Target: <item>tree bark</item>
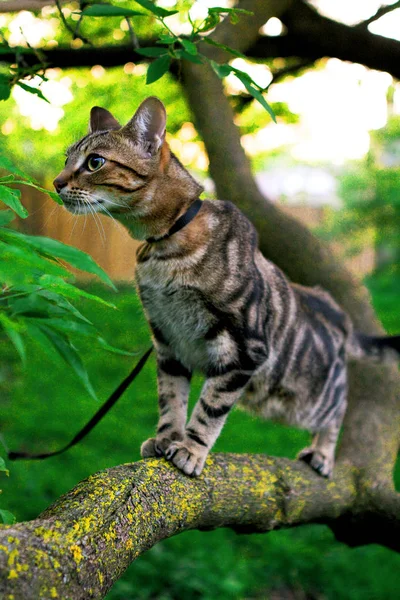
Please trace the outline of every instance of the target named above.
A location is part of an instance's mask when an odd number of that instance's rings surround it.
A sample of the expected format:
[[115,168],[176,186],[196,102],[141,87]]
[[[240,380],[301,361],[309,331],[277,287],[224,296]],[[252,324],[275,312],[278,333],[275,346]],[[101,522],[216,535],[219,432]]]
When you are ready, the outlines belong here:
[[[353,521],[353,528],[365,518],[365,510],[360,508],[354,469],[348,466],[338,467],[334,481],[328,481],[317,475],[304,463],[258,455],[215,454],[210,456],[203,474],[197,479],[188,478],[164,460],[152,459],[109,469],[92,476],[79,484],[33,521],[0,528],[0,597],[18,600],[33,600],[55,598],[78,600],[102,598],[131,562],[159,541],[186,530],[195,529],[207,530],[222,527],[230,527],[241,533],[261,532],[308,523],[339,523],[341,518]],[[399,508],[398,498],[392,495],[385,500],[391,504],[398,528]],[[374,533],[367,528],[361,543],[375,541]],[[395,549],[400,550],[399,536],[391,536]],[[356,538],[352,539],[347,527],[347,538],[355,545],[361,542]]]
[[[2,0],[0,3],[0,13],[18,12],[23,10],[35,12],[36,11],[40,11],[43,7],[48,6],[56,5],[55,0]],[[60,4],[66,4],[70,0],[60,0]]]
[[33,521],[0,528],[0,597],[16,600],[34,600],[56,598],[75,600],[102,598],[130,564],[138,557],[161,540],[191,529],[208,530],[228,526],[239,533],[263,532],[310,523],[321,523],[330,526],[339,539],[353,546],[370,543],[380,543],[400,552],[400,497],[393,492],[376,490],[365,496],[358,487],[359,471],[349,464],[336,467],[334,480],[327,480],[317,475],[305,463],[260,455],[212,454],[208,459],[202,475],[196,479],[188,478],[163,459],[150,459],[109,469],[94,475],[79,484]]

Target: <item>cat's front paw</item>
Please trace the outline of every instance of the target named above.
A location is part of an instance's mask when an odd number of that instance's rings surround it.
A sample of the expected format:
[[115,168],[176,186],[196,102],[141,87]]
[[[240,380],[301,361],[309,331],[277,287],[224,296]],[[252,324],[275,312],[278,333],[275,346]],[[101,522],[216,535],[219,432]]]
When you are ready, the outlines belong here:
[[196,443],[192,443],[191,440],[186,439],[182,441],[173,442],[169,447],[165,455],[167,459],[185,474],[191,476],[199,476],[203,469],[208,453],[208,448],[200,448]]
[[141,457],[144,458],[154,457],[157,456],[155,445],[155,438],[150,438],[148,439],[142,443],[140,451]]
[[324,454],[316,448],[309,447],[304,449],[298,454],[297,458],[310,465],[310,467],[320,475],[328,478],[332,477],[333,470],[334,464],[334,459],[332,456],[328,456]]
[[183,440],[183,434],[177,431],[173,431],[166,435],[157,435],[156,438],[150,438],[143,443],[140,451],[142,458],[167,456],[165,455],[172,443]]

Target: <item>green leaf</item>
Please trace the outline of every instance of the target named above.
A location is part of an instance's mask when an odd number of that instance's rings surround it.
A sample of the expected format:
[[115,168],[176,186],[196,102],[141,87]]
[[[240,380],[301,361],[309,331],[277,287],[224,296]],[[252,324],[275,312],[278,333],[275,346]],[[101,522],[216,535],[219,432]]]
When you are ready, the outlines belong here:
[[85,336],[97,337],[97,332],[95,327],[91,324],[80,322],[73,321],[73,320],[54,317],[55,318],[46,318],[45,320],[33,317],[29,317],[29,322],[34,324],[38,326],[44,325],[66,333],[76,333]]
[[87,292],[66,282],[61,278],[46,274],[41,276],[39,280],[40,284],[44,287],[63,296],[74,299],[85,298],[115,309],[115,305],[97,296]]
[[235,25],[239,22],[239,15],[243,14],[248,15],[254,15],[254,13],[245,9],[235,8],[216,7],[212,7],[208,9],[210,15],[217,15],[228,14],[230,18],[231,23]]
[[76,318],[91,325],[91,322],[83,315],[67,300],[63,297],[54,292],[52,292],[47,289],[36,292],[40,295],[56,303],[58,307],[63,309],[67,312],[69,312]]
[[162,18],[164,18],[178,13],[180,11],[174,10],[171,11],[157,6],[154,3],[149,0],[135,0],[136,3],[153,13],[153,14]]
[[[51,258],[57,257],[65,261],[71,265],[83,271],[97,275],[100,279],[115,290],[117,290],[109,277],[97,263],[93,259],[91,256],[82,251],[58,241],[50,238],[39,236],[31,236],[14,231],[2,229],[0,233],[0,237],[11,239],[23,245],[27,245],[39,251],[43,254]],[[45,269],[42,270],[46,273]]]
[[24,366],[26,365],[26,352],[24,343],[22,337],[19,332],[12,328],[7,326],[1,318],[0,321],[4,328],[9,338],[13,344],[20,357],[21,361]]
[[10,512],[6,510],[2,509],[0,509],[0,517],[4,525],[11,525],[15,523],[16,519],[14,515]]
[[201,54],[194,55],[190,54],[184,50],[179,50],[181,51],[176,51],[177,57],[182,58],[191,62],[195,64],[202,64],[205,62],[204,61]]
[[53,305],[45,299],[35,293],[19,297],[10,297],[8,301],[13,317],[18,315],[25,316],[36,316],[41,318],[45,318],[49,316]]
[[15,176],[13,175],[6,175],[8,176],[0,177],[0,183],[9,183],[14,181],[15,180]]
[[234,69],[235,74],[243,84],[250,95],[252,95],[267,111],[270,115],[274,122],[276,123],[276,117],[274,112],[270,105],[267,102],[263,96],[260,90],[256,88],[253,84],[249,82],[249,76],[246,74]]
[[150,47],[146,48],[139,48],[135,50],[138,54],[148,57],[158,57],[167,54],[168,50],[167,48],[153,47]]
[[30,181],[20,180],[14,180],[13,183],[26,185],[34,188],[46,194],[56,202],[57,204],[62,205],[64,204],[62,200],[58,194],[40,186],[40,185],[36,184],[32,179]]
[[254,86],[256,86],[255,82],[252,79],[249,74],[234,67],[231,67],[232,72],[233,72],[244,85],[246,82],[253,85]]
[[20,190],[16,189],[10,189],[10,188],[0,184],[0,200],[5,204],[11,208],[22,218],[26,218],[29,214],[25,207],[21,203],[19,199],[21,195]]
[[44,325],[40,325],[38,328],[45,334],[59,354],[64,360],[74,371],[80,381],[91,396],[97,400],[96,394],[90,382],[87,372],[77,351],[68,338],[65,336]]
[[30,338],[40,345],[46,354],[50,359],[50,360],[54,360],[54,353],[53,346],[50,344],[48,339],[45,334],[41,331],[39,327],[30,320],[26,320],[26,326],[27,332]]
[[147,16],[146,14],[141,12],[108,4],[94,4],[85,8],[82,13],[84,16],[101,17],[124,17],[143,16]]
[[187,52],[192,55],[194,55],[198,54],[198,52],[197,45],[194,43],[190,41],[185,39],[181,39],[180,41],[182,45]]
[[226,14],[245,14],[251,16],[255,14],[251,11],[245,9],[239,8],[214,7],[211,7],[208,9],[209,13]]
[[231,73],[233,69],[230,65],[226,64],[221,65],[216,62],[212,60],[211,61],[211,65],[216,74],[222,79],[227,76]]
[[9,471],[6,466],[4,459],[0,457],[0,472],[6,472],[4,473],[8,476],[9,475]]
[[202,42],[203,41],[208,44],[219,48],[237,57],[243,58],[247,58],[245,55],[238,51],[230,47],[220,43],[215,42],[214,40],[207,36],[206,36],[202,38]]
[[6,44],[0,44],[0,54],[7,54],[11,52],[14,52],[19,48],[14,46],[12,49]]
[[110,352],[120,355],[129,356],[133,356],[137,355],[137,352],[131,352],[120,349],[117,348],[109,344],[101,337],[97,337],[97,341],[98,341],[102,348]]
[[147,73],[146,84],[150,84],[153,83],[162,77],[169,69],[171,61],[170,57],[167,55],[158,58],[150,64]]
[[6,75],[1,73],[0,76],[0,100],[6,100],[10,97],[11,91],[10,77]]
[[160,35],[159,39],[156,42],[156,44],[168,44],[168,45],[176,42],[177,40],[178,42],[178,38],[177,36],[165,35]]
[[197,31],[198,33],[202,32],[203,33],[209,31],[213,29],[218,25],[220,20],[218,14],[214,13],[210,13],[202,25]]
[[[10,286],[14,286],[22,284],[36,283],[39,276],[45,273],[66,277],[72,276],[70,272],[60,265],[41,256],[35,252],[26,245],[21,247],[0,241],[0,281]],[[4,228],[0,228],[0,238],[6,239],[10,233],[15,233],[8,229]]]
[[15,213],[10,210],[6,209],[4,210],[0,210],[0,226],[3,226],[8,224],[15,219]]
[[33,181],[33,179],[24,173],[24,172],[14,165],[12,161],[6,156],[5,155],[0,153],[0,169],[4,169],[13,174],[16,174],[31,182]]
[[36,95],[41,99],[50,104],[49,100],[43,95],[42,91],[38,88],[32,87],[23,83],[22,81],[17,81],[17,85],[27,92]]

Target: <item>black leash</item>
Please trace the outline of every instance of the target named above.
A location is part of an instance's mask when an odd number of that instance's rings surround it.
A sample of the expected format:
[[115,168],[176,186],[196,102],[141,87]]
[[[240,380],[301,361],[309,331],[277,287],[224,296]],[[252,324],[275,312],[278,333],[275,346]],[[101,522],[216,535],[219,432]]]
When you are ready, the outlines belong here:
[[81,441],[97,424],[109,411],[141,371],[145,364],[153,349],[152,345],[141,358],[129,375],[125,378],[114,392],[110,396],[90,420],[75,436],[67,445],[57,451],[38,454],[32,454],[24,452],[7,452],[9,460],[20,460],[18,459],[35,460],[43,459],[63,453]]
[[[57,451],[38,454],[32,454],[24,452],[10,452],[6,450],[9,460],[17,460],[21,459],[32,460],[39,460],[58,455],[66,451],[80,442],[97,424],[109,411],[132,382],[141,371],[152,351],[154,347],[150,347],[142,357],[132,371],[122,382],[90,420],[76,435],[67,445]],[[202,203],[201,199],[196,199],[189,207],[185,213],[179,218],[165,235],[159,238],[152,237],[145,240],[149,243],[154,243],[168,238],[179,231],[192,221],[200,210]]]

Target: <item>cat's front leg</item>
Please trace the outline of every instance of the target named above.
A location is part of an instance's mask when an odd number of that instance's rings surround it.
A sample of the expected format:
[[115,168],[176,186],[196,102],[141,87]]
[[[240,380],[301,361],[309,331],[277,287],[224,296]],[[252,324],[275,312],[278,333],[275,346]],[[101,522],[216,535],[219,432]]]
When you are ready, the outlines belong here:
[[158,387],[159,419],[155,438],[151,438],[144,442],[141,447],[141,456],[144,458],[152,456],[164,456],[172,443],[183,439],[187,415],[187,404],[190,385],[191,373],[177,360],[173,356],[166,347],[162,349],[157,348],[157,373]]
[[241,395],[252,374],[238,370],[233,370],[228,373],[207,379],[204,385],[200,398],[196,404],[189,422],[185,430],[183,440],[171,443],[165,455],[172,463],[186,474],[192,476],[198,476],[202,471],[208,454],[219,435],[229,412]]

